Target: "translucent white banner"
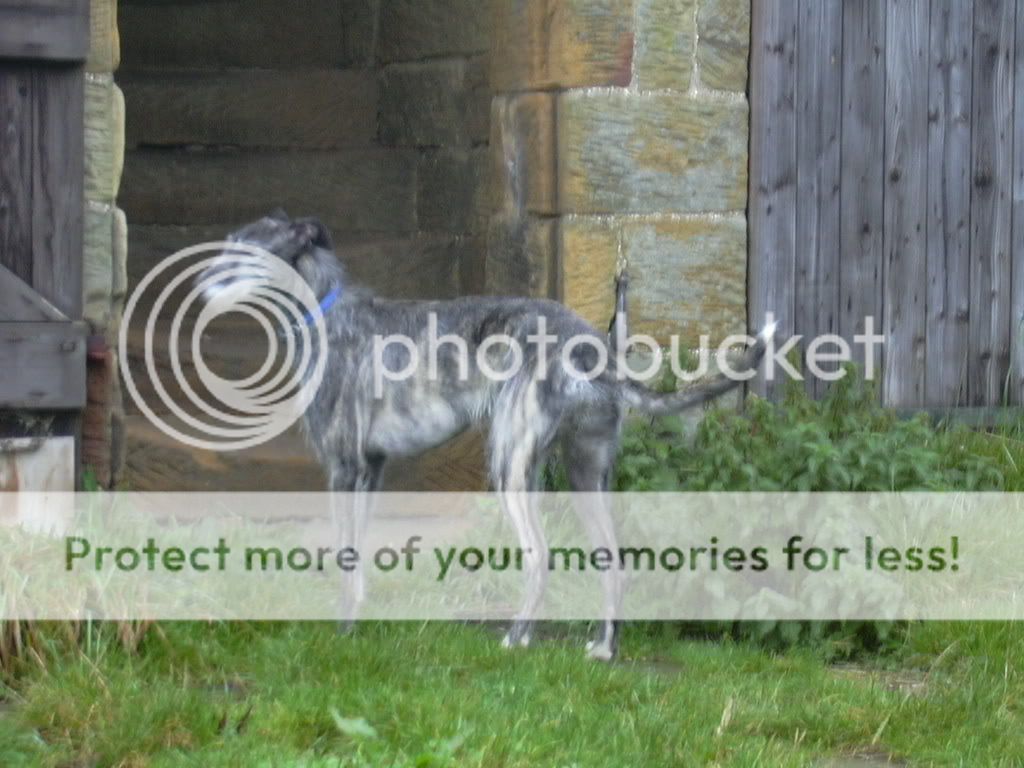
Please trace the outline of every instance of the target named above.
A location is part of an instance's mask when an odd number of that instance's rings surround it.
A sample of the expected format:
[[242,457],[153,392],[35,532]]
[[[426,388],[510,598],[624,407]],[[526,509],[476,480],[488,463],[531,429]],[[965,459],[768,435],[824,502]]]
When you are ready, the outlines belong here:
[[[320,620],[356,617],[366,619],[506,619],[521,610],[533,562],[546,582],[535,619],[601,619],[609,609],[608,587],[619,584],[623,596],[614,609],[617,618],[655,620],[1018,619],[1024,617],[1024,495],[1008,494],[546,494],[506,498],[483,494],[378,494],[371,499],[330,494],[17,494],[0,494],[0,619],[135,619]],[[548,547],[523,547],[507,513],[509,507],[521,520],[533,510]],[[603,507],[613,524],[614,539],[593,533]],[[365,525],[356,523],[367,500],[374,512]],[[366,586],[351,588],[360,572]]]

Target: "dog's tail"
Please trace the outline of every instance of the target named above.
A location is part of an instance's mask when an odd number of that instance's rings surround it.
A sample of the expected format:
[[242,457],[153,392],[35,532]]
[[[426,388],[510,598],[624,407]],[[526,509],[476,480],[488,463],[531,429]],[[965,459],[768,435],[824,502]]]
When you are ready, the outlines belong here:
[[722,373],[704,380],[697,386],[681,391],[669,393],[660,393],[650,390],[641,383],[628,379],[623,384],[623,400],[627,405],[652,415],[662,415],[676,413],[705,403],[737,387],[749,376],[744,376],[758,368],[765,354],[768,343],[774,336],[776,329],[776,323],[772,323],[759,334],[754,344],[747,349],[740,365],[731,367],[734,375],[730,376]]
[[615,313],[611,319],[608,330],[609,348],[614,357],[617,353],[619,337],[628,338],[629,334],[628,319],[628,301],[627,297],[629,282],[629,277],[627,272],[623,270],[617,276],[615,282],[616,290]]

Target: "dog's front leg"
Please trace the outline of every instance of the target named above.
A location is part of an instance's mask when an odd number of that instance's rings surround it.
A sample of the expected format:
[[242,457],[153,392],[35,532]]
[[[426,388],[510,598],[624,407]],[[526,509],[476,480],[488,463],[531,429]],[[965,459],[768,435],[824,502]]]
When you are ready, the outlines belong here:
[[346,462],[338,462],[330,470],[331,504],[336,546],[339,551],[349,549],[359,553],[354,570],[343,572],[341,595],[339,630],[346,633],[352,630],[359,613],[359,608],[366,596],[363,544],[372,509],[372,494],[378,489],[383,462],[361,460]]

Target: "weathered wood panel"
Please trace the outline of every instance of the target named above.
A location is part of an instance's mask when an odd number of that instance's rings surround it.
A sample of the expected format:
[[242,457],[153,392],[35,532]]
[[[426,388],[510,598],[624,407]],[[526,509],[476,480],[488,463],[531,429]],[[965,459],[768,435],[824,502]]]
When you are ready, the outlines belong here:
[[[847,341],[864,332],[866,317],[874,318],[876,332],[880,331],[882,319],[882,274],[884,173],[884,132],[878,128],[885,125],[885,60],[886,0],[864,0],[843,3],[843,93],[841,181],[840,266],[840,313],[839,332]],[[868,362],[876,377],[882,372],[882,351],[876,348],[870,362],[855,348],[855,360],[868,371]]]
[[[779,324],[779,337],[789,336],[794,330],[794,298],[792,288],[795,278],[797,176],[796,53],[798,5],[790,0],[764,0],[753,5],[753,28],[756,32],[751,48],[751,140],[750,185],[750,255],[748,272],[749,315],[752,328],[763,327],[767,313],[772,313]],[[755,390],[772,396],[777,390],[777,381],[767,381],[763,370],[751,384]]]
[[33,93],[33,69],[26,65],[5,64],[0,70],[0,266],[5,267],[24,280],[31,280],[32,214],[31,204]]
[[89,19],[89,0],[32,0],[32,2],[6,2],[0,5],[0,59],[8,58],[74,62],[84,60],[88,53]]
[[969,392],[971,405],[1001,402],[1009,363],[1011,194],[1013,153],[1012,132],[1015,5],[1014,0],[976,0],[974,17],[974,68],[972,124],[972,157],[971,290]]
[[32,287],[70,318],[80,318],[82,309],[84,146],[84,73],[81,67],[56,67],[37,69],[34,82],[34,119],[32,197]]
[[[796,207],[795,292],[795,331],[806,337],[837,333],[839,316],[840,188],[840,137],[842,106],[842,0],[801,0],[799,4],[799,25],[797,45],[797,199],[810,202]],[[808,380],[812,392],[823,394],[825,381]]]
[[1014,144],[1013,178],[1012,235],[1011,326],[1010,330],[1011,348],[1011,385],[1009,395],[1012,403],[1024,403],[1024,263],[1020,257],[1024,252],[1024,75],[1019,74],[1024,68],[1024,9],[1018,8],[1016,16],[1014,56],[1015,63],[1013,140]]
[[84,76],[81,67],[0,63],[0,267],[5,267],[70,319],[81,316],[83,161],[83,130]]
[[43,298],[28,284],[12,272],[0,265],[0,322],[19,321],[61,321],[69,319]]
[[883,386],[883,397],[887,402],[921,406],[924,400],[926,295],[926,283],[920,277],[926,273],[927,256],[926,252],[927,124],[927,83],[929,0],[889,0],[886,36],[886,185],[884,195],[884,332],[887,338],[884,356],[887,363]]
[[928,94],[928,164],[930,181],[928,186],[927,245],[927,288],[926,361],[941,361],[941,365],[929,365],[925,383],[925,405],[967,405],[968,335],[970,300],[970,212],[971,190],[970,163],[973,43],[973,8],[971,3],[933,0],[931,13]]
[[[795,129],[797,193],[791,198],[779,193],[786,185],[751,184],[751,307],[769,306],[796,307],[798,332],[818,334],[832,327],[831,290],[838,290],[838,330],[851,342],[871,315],[886,339],[874,367],[881,362],[882,394],[887,403],[899,406],[990,405],[1024,401],[1024,29],[1024,9],[1018,0],[842,0],[841,13],[824,3],[801,3],[796,27],[798,116],[780,109],[792,87],[783,69],[757,66],[792,29],[771,2],[754,3],[751,162],[752,169],[776,168],[790,152],[788,138]],[[833,240],[827,225],[836,201],[826,180],[835,163],[830,131],[836,87],[841,93],[837,287],[830,285],[824,244]],[[779,222],[796,218],[795,247],[796,272],[764,267],[764,243],[778,243]],[[837,38],[842,40],[839,84],[828,78]]]
[[28,409],[32,410],[79,409],[85,405],[85,343],[86,327],[84,323],[44,322],[40,323],[0,323],[0,409]]
[[[0,305],[0,408],[54,411],[49,433],[71,436],[77,445],[78,417],[74,411],[85,405],[85,324],[72,321],[81,317],[82,275],[83,141],[84,62],[89,46],[89,0],[0,0]],[[73,449],[68,465],[73,484],[77,459]]]

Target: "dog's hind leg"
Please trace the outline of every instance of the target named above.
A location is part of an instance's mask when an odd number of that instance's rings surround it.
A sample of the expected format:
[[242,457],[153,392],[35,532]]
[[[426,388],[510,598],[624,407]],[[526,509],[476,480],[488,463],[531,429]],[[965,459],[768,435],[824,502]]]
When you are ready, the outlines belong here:
[[530,643],[535,616],[542,600],[547,580],[549,551],[537,507],[535,494],[539,489],[540,473],[549,447],[557,428],[557,420],[542,408],[537,381],[509,390],[497,400],[490,436],[490,461],[492,481],[503,509],[516,532],[522,552],[526,583],[526,590],[521,608],[503,641],[505,647],[526,646]]
[[593,550],[602,549],[612,552],[615,566],[601,572],[604,616],[599,623],[595,637],[587,644],[587,655],[591,658],[606,661],[611,660],[617,652],[619,624],[618,620],[623,594],[623,575],[619,567],[619,548],[611,508],[610,487],[618,441],[620,416],[617,408],[606,411],[591,411],[580,417],[570,419],[562,431],[562,453],[570,487],[574,494],[574,506]]

